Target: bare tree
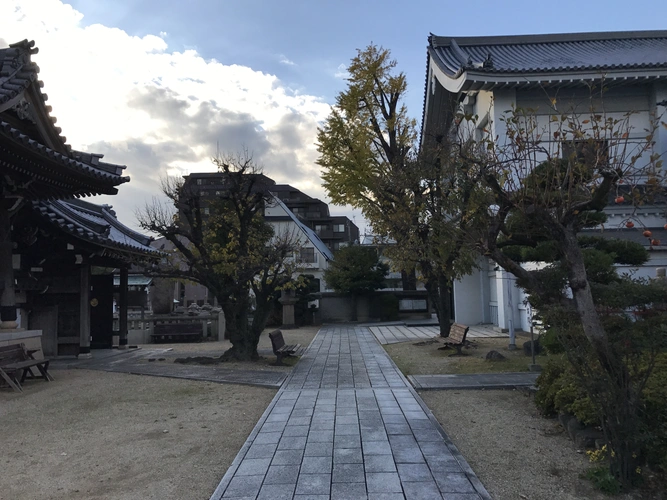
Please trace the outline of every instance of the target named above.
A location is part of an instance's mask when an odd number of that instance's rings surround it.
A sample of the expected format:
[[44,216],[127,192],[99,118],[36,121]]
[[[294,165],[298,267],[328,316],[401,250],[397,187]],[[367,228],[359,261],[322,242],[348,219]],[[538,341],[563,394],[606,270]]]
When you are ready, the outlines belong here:
[[[233,346],[221,356],[221,360],[258,360],[257,345],[270,313],[274,296],[292,281],[298,269],[295,255],[300,245],[292,233],[275,234],[271,225],[264,220],[264,209],[271,196],[262,181],[261,170],[247,153],[235,156],[222,156],[212,159],[222,174],[224,188],[217,198],[209,200],[202,197],[196,185],[172,178],[163,180],[161,186],[166,200],[155,199],[136,215],[142,228],[162,236],[173,245],[175,251],[148,272],[156,276],[189,280],[206,286],[217,299],[226,317],[227,333]],[[254,295],[256,307],[251,325],[248,320],[252,307],[252,295]]]

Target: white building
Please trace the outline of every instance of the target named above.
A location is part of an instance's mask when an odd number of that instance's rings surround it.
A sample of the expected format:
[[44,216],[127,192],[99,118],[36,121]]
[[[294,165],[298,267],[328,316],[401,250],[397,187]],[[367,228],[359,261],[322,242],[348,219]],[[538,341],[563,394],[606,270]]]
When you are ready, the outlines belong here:
[[[506,137],[505,123],[501,118],[513,108],[535,108],[539,123],[548,122],[552,111],[551,100],[556,96],[564,110],[590,100],[590,84],[598,84],[603,78],[607,89],[604,99],[604,110],[611,116],[621,116],[630,111],[637,112],[632,118],[630,138],[642,139],[652,117],[663,115],[667,107],[667,31],[648,31],[644,32],[624,32],[453,38],[432,35],[429,39],[426,90],[421,139],[441,133],[442,126],[455,108],[478,116],[477,133],[481,136],[484,130],[501,141]],[[515,286],[513,276],[485,258],[480,263],[481,269],[455,283],[454,290],[455,321],[466,324],[491,323],[501,328],[528,329],[523,292]],[[652,239],[661,241],[653,245],[637,230],[624,227],[632,208],[629,203],[608,207],[609,220],[600,235],[632,239],[646,245],[651,254],[651,261],[637,273],[641,276],[655,277],[657,268],[667,266],[667,216],[664,196],[653,205],[641,207],[636,215],[637,225],[652,230]],[[654,152],[667,158],[667,128],[661,127],[657,134]]]
[[264,211],[264,219],[273,226],[275,237],[281,237],[285,236],[293,239],[300,248],[298,259],[302,269],[301,274],[312,275],[319,285],[319,292],[326,291],[326,285],[323,277],[328,265],[329,261],[333,260],[333,253],[314,231],[307,226],[275,195],[271,193],[271,198],[267,201]]

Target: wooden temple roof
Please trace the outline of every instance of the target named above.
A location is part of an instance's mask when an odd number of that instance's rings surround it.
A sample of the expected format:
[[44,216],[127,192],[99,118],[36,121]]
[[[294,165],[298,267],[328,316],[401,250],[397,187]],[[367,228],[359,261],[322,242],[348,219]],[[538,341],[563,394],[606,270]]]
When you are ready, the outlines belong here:
[[0,50],[0,172],[4,177],[5,189],[25,198],[34,200],[71,198],[99,194],[116,194],[118,185],[129,181],[129,177],[121,175],[126,167],[100,161],[103,155],[79,152],[66,143],[66,138],[60,135],[61,129],[55,126],[56,119],[50,115],[51,107],[46,105],[47,95],[40,91],[44,84],[38,78],[39,68],[30,58],[39,51],[32,41],[25,40]]
[[77,240],[87,243],[91,243],[96,247],[100,247],[106,252],[107,256],[123,260],[152,259],[158,258],[163,254],[150,246],[152,238],[136,232],[121,223],[110,205],[98,205],[82,200],[42,200],[33,202],[33,208],[41,217],[44,221]]

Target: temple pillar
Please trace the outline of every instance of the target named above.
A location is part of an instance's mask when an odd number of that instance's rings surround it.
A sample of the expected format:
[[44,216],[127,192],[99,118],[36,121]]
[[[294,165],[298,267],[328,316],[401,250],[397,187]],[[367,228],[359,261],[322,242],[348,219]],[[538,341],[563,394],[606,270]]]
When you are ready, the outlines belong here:
[[120,268],[119,299],[119,349],[127,349],[128,343],[128,268],[124,266]]
[[11,223],[9,211],[0,202],[0,321],[0,329],[15,329],[18,325],[17,321],[15,289],[13,263],[13,245],[11,235]]
[[92,356],[90,350],[91,325],[90,314],[90,266],[86,261],[81,265],[80,272],[80,339],[79,358],[89,358]]

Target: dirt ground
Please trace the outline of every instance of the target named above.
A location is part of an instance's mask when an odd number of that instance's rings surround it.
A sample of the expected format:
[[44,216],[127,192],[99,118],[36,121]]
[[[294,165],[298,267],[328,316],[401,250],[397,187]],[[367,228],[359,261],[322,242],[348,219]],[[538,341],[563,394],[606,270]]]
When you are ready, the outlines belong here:
[[[593,489],[590,482],[578,477],[591,464],[582,450],[577,451],[556,420],[543,418],[538,413],[530,396],[523,392],[498,390],[490,391],[464,391],[422,391],[420,395],[432,411],[495,500],[570,500],[581,499],[602,500],[611,498]],[[616,496],[615,500],[628,500],[628,496]]]
[[55,382],[47,383],[40,380],[26,382],[24,394],[17,394],[6,388],[0,389],[0,500],[75,499],[135,500],[140,499],[208,499],[276,392],[272,389],[83,370],[52,370]]
[[[208,499],[275,394],[276,390],[244,386],[83,370],[51,370],[56,381],[47,384],[39,380],[26,382],[23,394],[16,394],[4,386],[0,392],[0,500],[67,499],[133,500],[138,499]],[[177,358],[197,355],[218,356],[231,346],[230,341],[198,343],[147,345],[143,349],[172,349],[161,356],[168,362]],[[290,371],[292,366],[279,367],[271,366],[275,361],[267,329],[261,336],[258,348],[264,359],[256,363],[223,363],[225,368],[236,369]],[[282,332],[287,343],[308,346],[320,327],[304,327]],[[285,362],[295,364],[296,358]]]
[[[405,375],[422,375],[468,373],[511,372],[528,371],[528,366],[531,362],[531,357],[524,354],[522,348],[523,343],[529,340],[529,336],[517,335],[516,340],[517,349],[512,351],[508,350],[509,338],[480,338],[472,339],[473,347],[462,349],[463,356],[450,356],[456,352],[456,349],[440,349],[446,345],[438,338],[420,342],[406,342],[384,345],[385,349]],[[500,361],[488,361],[484,358],[490,350],[495,350],[501,353],[507,359]],[[545,357],[537,356],[536,364],[544,363]]]

